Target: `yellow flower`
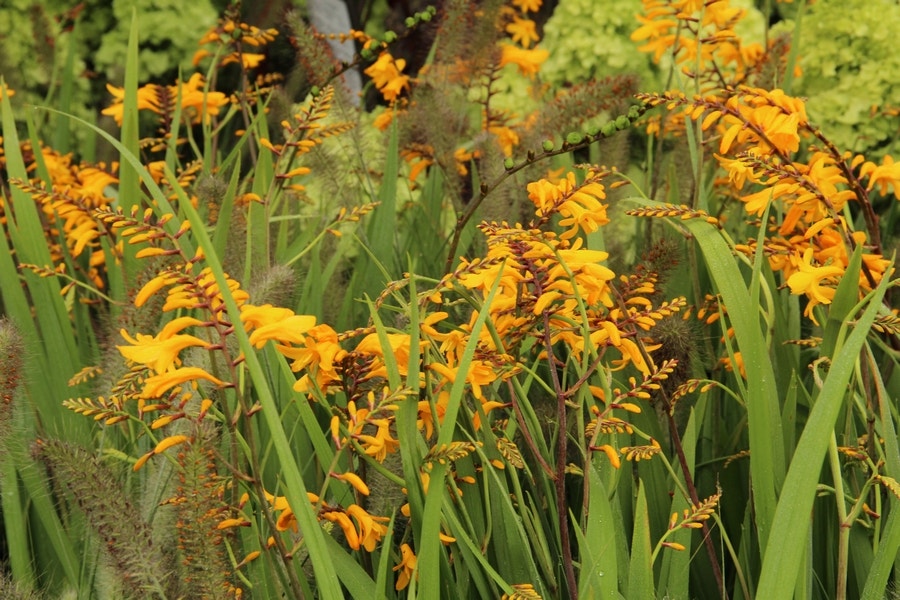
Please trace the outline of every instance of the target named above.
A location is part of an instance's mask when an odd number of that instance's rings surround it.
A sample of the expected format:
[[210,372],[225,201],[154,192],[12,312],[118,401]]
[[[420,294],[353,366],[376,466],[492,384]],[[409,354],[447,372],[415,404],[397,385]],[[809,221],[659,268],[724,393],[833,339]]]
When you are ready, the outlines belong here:
[[895,162],[892,156],[887,155],[883,158],[881,166],[877,166],[871,162],[867,162],[861,167],[860,177],[868,177],[868,182],[867,189],[871,190],[877,185],[882,196],[887,196],[888,188],[891,187],[896,198],[900,199],[900,162]]
[[[472,361],[466,374],[466,382],[471,384],[473,396],[477,399],[482,400],[483,396],[481,388],[483,386],[490,385],[498,379],[498,374],[489,362],[477,359]],[[458,376],[458,368],[449,366],[439,363],[431,363],[430,369],[440,374],[448,382],[452,384]]]
[[729,159],[718,154],[714,154],[720,165],[723,168],[728,172],[728,180],[736,190],[741,190],[748,179],[752,182],[758,182],[758,179],[752,168],[741,158],[733,159]]
[[630,39],[636,41],[648,40],[646,44],[637,48],[643,52],[652,52],[654,61],[658,63],[663,55],[674,47],[676,39],[674,31],[679,23],[674,19],[657,19],[658,13],[652,13],[648,16],[636,15],[636,19],[643,24],[631,34]]
[[526,185],[529,197],[537,209],[536,214],[540,217],[544,218],[556,213],[563,217],[559,226],[568,228],[560,237],[565,240],[572,238],[580,231],[591,233],[609,222],[606,212],[607,205],[601,204],[599,200],[606,198],[604,187],[599,181],[600,177],[594,173],[588,173],[586,181],[580,185],[576,184],[575,174],[569,171],[565,177],[556,183],[543,179]]
[[[734,143],[749,142],[759,155],[770,155],[774,149],[786,155],[799,149],[799,130],[808,124],[804,100],[786,95],[780,88],[770,91],[757,88],[740,87],[741,94],[730,97],[725,104],[729,111],[722,116],[722,121],[727,127],[720,141],[719,154],[725,155]],[[765,137],[760,137],[757,132],[762,132]]]
[[256,329],[250,336],[249,341],[257,348],[263,347],[267,341],[272,340],[282,343],[305,344],[305,333],[315,326],[316,316],[294,314],[278,322],[271,322]]
[[347,513],[357,522],[358,528],[358,532],[359,544],[369,552],[374,551],[376,544],[387,534],[388,530],[383,523],[389,520],[387,517],[379,517],[371,515],[361,507],[355,504],[351,504],[347,509]]
[[397,452],[399,448],[399,441],[391,437],[390,428],[390,422],[386,419],[377,419],[377,429],[375,435],[360,435],[356,436],[365,449],[365,454],[369,455],[379,462],[383,462],[387,455]]
[[223,92],[205,90],[205,80],[201,74],[195,72],[186,83],[179,82],[177,86],[170,86],[171,94],[176,98],[180,89],[181,99],[181,106],[185,113],[191,117],[191,122],[198,125],[202,120],[207,123],[211,117],[219,114],[221,107],[229,103],[228,98]]
[[439,392],[438,397],[434,404],[434,412],[433,414],[428,400],[422,400],[418,402],[418,411],[417,428],[425,430],[425,439],[430,440],[434,431],[435,419],[438,424],[442,424],[449,400],[449,391],[443,390]]
[[511,44],[503,44],[500,65],[502,67],[509,64],[513,64],[517,66],[522,74],[531,77],[537,74],[540,66],[549,57],[549,51],[542,49],[524,49]]
[[[354,351],[361,354],[375,356],[379,358],[375,363],[369,373],[368,378],[379,377],[387,377],[387,370],[383,363],[384,350],[380,345],[378,334],[374,333],[362,339]],[[400,374],[405,376],[408,369],[410,350],[410,336],[406,334],[387,334],[389,346],[388,350],[393,354]]]
[[513,41],[519,44],[526,49],[531,47],[531,45],[540,39],[536,31],[536,27],[535,22],[529,19],[522,19],[515,15],[512,22],[506,25],[505,29],[510,35]]
[[525,13],[532,12],[538,12],[542,4],[542,0],[511,0],[512,5],[520,10]]
[[153,336],[137,333],[134,339],[123,329],[119,332],[131,346],[116,346],[125,359],[151,367],[157,374],[161,374],[180,364],[178,354],[185,348],[194,346],[207,347],[208,343],[192,335],[177,335],[178,332],[190,326],[203,325],[202,321],[189,317],[180,317],[168,323],[157,336]]
[[[137,106],[138,110],[150,110],[158,114],[162,114],[162,109],[159,103],[160,90],[159,87],[153,84],[148,84],[137,89]],[[113,97],[113,103],[108,107],[101,111],[102,114],[113,117],[117,124],[121,127],[124,113],[124,100],[125,92],[124,88],[119,88],[106,84],[107,89]]]
[[416,572],[417,558],[408,544],[402,544],[400,549],[401,553],[401,562],[392,570],[400,572],[395,587],[396,590],[401,590],[406,588],[411,580],[413,573]]
[[832,280],[844,273],[844,268],[835,265],[816,267],[812,266],[814,252],[813,248],[807,248],[798,266],[799,270],[790,276],[787,283],[794,295],[806,294],[809,299],[809,303],[804,314],[811,315],[812,308],[818,304],[830,304],[835,292],[835,288],[821,287],[822,281]]
[[370,77],[376,87],[389,102],[393,102],[403,91],[409,89],[409,76],[401,74],[406,64],[405,59],[396,59],[388,52],[382,52],[374,63],[363,72]]
[[223,386],[227,384],[198,367],[185,367],[168,371],[164,373],[147,378],[143,383],[143,390],[140,397],[146,399],[159,398],[168,390],[187,381],[206,380],[218,386]]
[[[220,66],[222,66],[233,63],[241,63],[244,69],[253,69],[259,66],[265,58],[265,54],[236,52],[227,56],[221,61]],[[202,50],[196,53],[194,59],[196,63],[210,53]]]
[[494,135],[503,152],[504,156],[508,157],[512,156],[514,147],[519,143],[520,139],[517,133],[507,126],[493,126],[488,127],[488,131]]
[[661,448],[659,444],[655,439],[651,438],[651,444],[643,446],[625,447],[620,448],[620,453],[624,455],[626,460],[638,462],[641,460],[648,460],[661,451]]
[[720,359],[719,363],[724,366],[727,371],[734,372],[736,364],[737,370],[740,374],[742,378],[746,379],[747,376],[744,362],[742,354],[740,351],[733,352],[734,360],[727,356]]
[[598,451],[603,451],[606,455],[610,462],[613,467],[617,469],[620,468],[621,464],[620,460],[614,448],[607,444],[605,444],[600,446],[591,448],[591,450]]

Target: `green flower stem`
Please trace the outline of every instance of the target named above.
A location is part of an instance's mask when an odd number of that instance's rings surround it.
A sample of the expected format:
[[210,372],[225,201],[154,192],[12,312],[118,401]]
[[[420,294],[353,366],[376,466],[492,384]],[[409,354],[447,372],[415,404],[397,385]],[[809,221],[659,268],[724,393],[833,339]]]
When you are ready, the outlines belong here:
[[828,459],[834,481],[835,492],[834,496],[837,509],[839,522],[837,568],[837,577],[835,595],[836,600],[846,600],[846,593],[848,568],[850,523],[848,523],[843,486],[843,479],[835,434],[832,430],[828,450]]

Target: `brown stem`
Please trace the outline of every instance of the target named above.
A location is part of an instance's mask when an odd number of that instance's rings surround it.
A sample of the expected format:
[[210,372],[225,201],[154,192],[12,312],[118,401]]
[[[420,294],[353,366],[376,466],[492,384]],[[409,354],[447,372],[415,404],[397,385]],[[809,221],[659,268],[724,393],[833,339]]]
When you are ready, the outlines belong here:
[[544,328],[544,344],[547,352],[550,374],[557,401],[558,430],[555,485],[560,541],[563,558],[563,565],[570,600],[577,600],[577,581],[575,575],[569,536],[568,512],[566,508],[565,485],[565,472],[567,452],[567,411],[566,400],[557,371],[550,330],[550,312],[545,310],[543,314]]
[[[692,505],[696,506],[700,505],[700,499],[695,486],[676,425],[672,409],[672,403],[662,386],[659,390],[662,397],[666,411],[672,445],[674,446]],[[728,600],[728,597],[720,565],[719,565],[715,547],[712,542],[711,533],[706,521],[702,521],[702,530],[704,542],[716,582],[717,589],[721,590],[723,600]],[[640,339],[636,337],[635,340],[642,356],[648,365],[654,364]],[[619,302],[622,307],[622,301],[620,297]]]
[[[676,451],[685,481],[685,485],[688,491],[692,504],[696,506],[701,503],[693,481],[674,418],[673,414],[667,409],[667,414],[671,439]],[[715,547],[712,542],[711,533],[706,521],[702,521],[702,528],[703,538],[716,581],[717,587],[721,592],[724,599],[728,599],[720,566],[718,561]]]

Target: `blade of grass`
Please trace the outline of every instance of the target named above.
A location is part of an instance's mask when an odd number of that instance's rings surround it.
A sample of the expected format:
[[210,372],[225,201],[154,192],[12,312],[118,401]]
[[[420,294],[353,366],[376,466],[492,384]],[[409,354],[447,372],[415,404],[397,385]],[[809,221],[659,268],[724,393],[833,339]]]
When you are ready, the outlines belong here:
[[352,598],[359,600],[368,600],[372,598],[375,582],[363,569],[357,561],[331,536],[325,536],[326,545],[330,548],[329,556],[333,562],[335,569],[341,582],[346,588]]
[[[145,169],[136,166],[127,158],[140,156],[138,104],[137,98],[139,69],[138,52],[139,37],[137,8],[133,8],[125,60],[125,71],[123,109],[123,118],[121,132],[120,162],[119,166],[118,205],[127,216],[133,207],[140,205],[141,193],[141,172]],[[124,243],[122,254],[123,283],[126,289],[113,290],[115,298],[124,298],[128,287],[134,283],[134,278],[139,268],[136,257],[137,247]]]
[[652,551],[647,506],[647,501],[643,485],[639,485],[635,507],[635,517],[631,548],[627,597],[636,600],[652,600],[656,598],[654,583],[654,572],[651,560]]
[[[387,596],[386,593],[388,578],[392,571],[390,564],[390,543],[384,543],[381,548],[376,569],[375,593],[374,600],[386,600]],[[391,515],[390,520],[387,525],[387,533],[385,537],[386,540],[391,540],[393,536],[396,516],[396,512]]]
[[[659,588],[671,597],[689,597],[689,581],[691,556],[689,551],[667,551],[663,557]],[[687,466],[693,479],[696,454],[696,445],[700,430],[698,423],[702,423],[705,415],[707,404],[707,396],[703,395],[691,411],[687,426],[681,438],[681,442]],[[690,509],[691,499],[676,491],[675,496],[672,501],[669,513],[680,513],[686,509]],[[682,529],[671,536],[668,540],[680,543],[690,550],[693,529]],[[686,484],[683,472],[679,468],[678,473],[679,486],[684,489]]]
[[240,165],[236,164],[232,172],[227,189],[222,199],[222,203],[219,209],[219,216],[216,222],[213,234],[213,245],[216,251],[217,256],[224,256],[231,226],[233,209],[236,194],[240,177]]
[[27,526],[28,520],[27,512],[24,508],[26,504],[22,496],[17,474],[15,461],[12,454],[0,443],[0,488],[3,492],[0,496],[0,506],[2,510],[5,539],[8,550],[8,566],[13,579],[29,590],[33,589],[37,578],[34,573]]

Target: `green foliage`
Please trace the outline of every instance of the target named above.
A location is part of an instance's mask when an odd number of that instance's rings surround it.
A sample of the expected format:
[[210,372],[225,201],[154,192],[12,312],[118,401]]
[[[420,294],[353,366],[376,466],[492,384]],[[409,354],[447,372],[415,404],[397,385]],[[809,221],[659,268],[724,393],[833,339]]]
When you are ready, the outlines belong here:
[[[890,0],[853,0],[846,2],[835,0],[822,0],[810,6],[803,17],[799,42],[799,62],[803,75],[797,82],[796,94],[807,96],[809,113],[839,147],[858,152],[865,152],[871,159],[900,152],[900,115],[896,111],[900,102],[897,92],[897,82],[900,78],[900,57],[895,48],[900,35],[900,4]],[[886,114],[882,112],[891,108],[896,112]]]
[[640,79],[640,89],[653,90],[660,88],[659,74],[650,57],[636,50],[638,44],[629,39],[635,27],[634,15],[641,11],[641,0],[616,1],[612,0],[561,0],[546,24],[542,46],[551,52],[541,72],[541,78],[555,85],[581,83],[590,79],[622,74],[637,74]]
[[140,82],[171,78],[179,69],[189,73],[193,68],[191,61],[199,39],[216,21],[217,13],[210,0],[199,0],[188,2],[176,0],[112,0],[112,25],[100,36],[100,44],[94,56],[97,71],[103,74],[105,79],[112,82],[121,82],[124,77],[122,58],[125,54],[129,37],[128,30],[124,25],[130,23],[133,11],[138,15],[142,46],[139,53]]

